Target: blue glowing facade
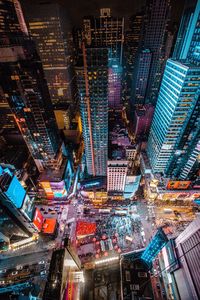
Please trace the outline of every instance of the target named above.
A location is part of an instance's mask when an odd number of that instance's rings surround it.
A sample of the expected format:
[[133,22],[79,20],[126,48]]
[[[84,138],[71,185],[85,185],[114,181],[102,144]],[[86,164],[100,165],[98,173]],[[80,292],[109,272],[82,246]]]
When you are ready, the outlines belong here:
[[167,173],[174,156],[178,157],[179,154],[185,152],[181,142],[184,137],[184,134],[191,120],[194,111],[197,106],[199,97],[197,95],[199,85],[200,71],[200,67],[194,65],[189,63],[183,63],[169,59],[167,62],[159,94],[148,141],[147,151],[153,172],[158,172]]
[[12,202],[12,204],[14,204],[16,208],[21,208],[25,197],[26,192],[19,181],[14,175],[12,171],[7,168],[2,168],[0,165],[0,193],[2,198],[4,194],[5,199]]
[[154,260],[157,255],[161,250],[167,243],[168,242],[168,238],[167,237],[162,229],[163,228],[159,228],[157,232],[154,236],[151,241],[148,245],[145,250],[142,254],[141,258],[147,265],[151,265],[152,261]]
[[200,19],[200,1],[198,0],[196,7],[197,8],[191,7],[186,7],[181,22],[179,29],[175,47],[173,54],[173,58],[176,59],[188,59],[193,62],[200,61],[200,41],[199,37]]
[[5,165],[1,164],[0,167],[0,199],[1,205],[9,211],[13,221],[17,223],[23,229],[29,233],[36,231],[34,227],[30,222],[32,218],[32,213],[34,208],[33,199],[30,199],[21,183],[17,178],[14,173],[14,168],[10,166]]
[[83,61],[76,68],[77,77],[80,100],[80,108],[82,125],[86,160],[88,174],[95,176],[106,176],[108,149],[108,66],[109,50],[106,48],[87,48],[83,47]]

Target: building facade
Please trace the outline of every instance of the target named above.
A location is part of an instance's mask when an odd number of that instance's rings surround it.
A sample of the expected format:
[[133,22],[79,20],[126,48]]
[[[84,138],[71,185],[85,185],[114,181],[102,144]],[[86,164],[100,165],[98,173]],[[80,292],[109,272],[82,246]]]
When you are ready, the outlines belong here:
[[184,132],[191,119],[193,111],[196,106],[198,99],[196,96],[199,84],[200,68],[189,63],[183,63],[169,59],[166,66],[155,111],[153,120],[148,141],[147,151],[153,172],[159,172],[166,173],[169,167],[173,155],[178,155],[185,149],[179,149],[178,147],[183,137]]
[[128,168],[128,161],[122,160],[117,160],[113,161],[109,160],[107,164],[107,191],[110,192],[124,192],[125,185]]
[[76,102],[75,75],[72,68],[72,64],[69,46],[69,41],[64,33],[61,15],[62,8],[57,4],[43,1],[38,4],[28,6],[26,14],[30,33],[34,41],[35,41],[38,53],[41,59],[51,98],[52,104],[68,103],[72,103]]
[[80,60],[80,63],[76,67],[77,80],[80,100],[80,107],[82,126],[85,151],[87,168],[88,174],[95,176],[98,175],[106,176],[108,151],[108,64],[109,52],[107,48],[91,48],[83,46],[83,56]]
[[[56,158],[57,153],[60,146],[60,139],[57,130],[54,114],[52,108],[48,88],[45,79],[41,63],[36,51],[34,43],[29,38],[25,29],[21,30],[24,25],[22,12],[19,6],[15,7],[14,2],[6,1],[1,4],[5,6],[0,10],[0,14],[6,25],[0,36],[1,43],[0,60],[0,68],[1,66],[0,79],[1,85],[4,96],[13,114],[15,121],[34,160],[39,171],[47,167],[54,168],[59,163]],[[7,13],[5,16],[5,9]]]

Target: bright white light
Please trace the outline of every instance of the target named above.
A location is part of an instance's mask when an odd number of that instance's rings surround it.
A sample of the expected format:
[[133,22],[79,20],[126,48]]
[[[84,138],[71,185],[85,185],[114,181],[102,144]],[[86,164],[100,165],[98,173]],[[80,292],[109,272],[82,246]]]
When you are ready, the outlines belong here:
[[95,260],[95,264],[100,264],[113,261],[118,260],[119,260],[119,256],[114,256],[116,257],[112,257],[100,260],[96,261]]

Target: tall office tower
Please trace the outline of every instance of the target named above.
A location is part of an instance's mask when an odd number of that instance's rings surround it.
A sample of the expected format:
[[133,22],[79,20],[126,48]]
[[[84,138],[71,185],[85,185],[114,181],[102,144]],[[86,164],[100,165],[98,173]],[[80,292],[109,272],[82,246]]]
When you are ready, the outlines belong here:
[[[200,0],[198,0],[195,11],[194,12],[192,23],[190,30],[191,30],[192,37],[188,38],[188,44],[190,41],[190,44],[187,55],[187,60],[188,60],[192,63],[198,66],[200,65],[200,54],[199,56],[200,48]],[[187,48],[186,49],[187,51]]]
[[0,81],[4,95],[14,115],[15,120],[22,135],[37,166],[40,172],[46,167],[55,168],[60,162],[56,157],[60,144],[59,138],[58,134],[47,85],[44,76],[41,64],[33,43],[26,34],[25,30],[21,32],[21,25],[19,25],[23,17],[22,10],[20,13],[20,19],[18,19],[19,11],[19,6],[17,7],[18,11],[17,14],[13,1],[6,0],[0,3],[0,13],[1,19],[5,25],[0,35],[1,44],[0,53]]
[[30,2],[30,5],[26,6],[25,15],[28,21],[29,29],[31,35],[36,44],[37,50],[41,59],[51,98],[52,104],[68,103],[72,103],[76,102],[75,77],[72,67],[70,48],[69,41],[64,35],[61,17],[61,11],[62,9],[58,4],[45,1],[38,4]]
[[[180,299],[186,300],[189,299],[194,300],[200,298],[200,279],[199,281],[200,273],[200,262],[199,258],[200,244],[200,220],[198,216],[197,219],[192,222],[175,240],[176,250],[178,262],[178,268],[172,273],[174,278],[174,282],[178,288]],[[184,279],[184,285],[183,282],[183,277]]]
[[[173,59],[186,59],[188,56],[188,52],[193,38],[194,32],[195,34],[194,38],[193,45],[195,45],[197,41],[199,40],[195,38],[198,34],[198,30],[194,31],[196,30],[198,26],[197,22],[199,17],[200,5],[200,1],[198,0],[192,0],[194,1],[187,0],[185,3],[185,7],[178,33],[174,50],[173,55]],[[194,49],[191,49],[190,53],[192,54],[194,51]]]
[[107,163],[107,191],[110,192],[119,192],[123,193],[124,191],[126,179],[128,168],[128,161],[122,160],[109,160]]
[[111,16],[111,12],[109,8],[104,8],[100,10],[100,17],[96,18],[97,17],[85,17],[83,20],[83,35],[86,46],[101,47],[107,47],[111,50],[110,55],[110,59],[116,59],[119,61],[116,63],[121,64],[122,62],[123,45],[124,37],[124,18],[120,18]]
[[166,171],[166,175],[174,178],[178,178],[184,180],[195,180],[198,175],[198,173],[200,166],[200,91],[197,91],[195,96],[196,100],[196,104],[194,108],[191,116],[186,127],[180,140],[177,144],[177,151],[170,158]]
[[93,48],[87,47],[87,49],[83,43],[83,57],[76,67],[77,80],[79,92],[81,117],[86,159],[87,169],[88,173],[93,176],[100,175],[105,176],[107,168],[108,144],[108,70],[109,50],[106,48]]
[[133,76],[133,80],[132,89],[133,87],[132,94],[132,105],[140,106],[144,104],[149,75],[152,57],[152,52],[148,49],[146,49],[141,51],[138,55],[137,66],[136,68],[137,72],[134,72]]
[[132,94],[133,76],[135,66],[136,56],[141,44],[144,32],[143,33],[144,25],[144,13],[140,12],[142,13],[138,13],[130,18],[129,23],[129,29],[125,32],[124,37],[123,58],[123,79],[122,86],[123,84],[122,90],[123,88],[122,94],[123,102],[127,105],[129,104],[131,97]]
[[30,235],[32,233],[37,231],[33,224],[31,223],[34,206],[32,201],[27,194],[25,190],[15,175],[13,170],[5,165],[0,165],[0,204],[5,208],[9,215],[16,224],[23,229]]
[[161,172],[166,173],[170,166],[171,160],[174,155],[178,157],[181,151],[185,151],[184,149],[180,149],[179,146],[184,138],[184,133],[193,115],[193,112],[199,99],[196,94],[199,87],[200,67],[194,65],[189,63],[183,63],[169,59],[168,59],[160,89],[158,100],[155,111],[149,136],[147,150],[148,155],[152,168],[153,172]]
[[168,22],[169,18],[170,6],[170,0],[150,0],[147,12],[146,29],[144,39],[144,49],[149,49],[152,53],[150,73],[149,74],[148,83],[146,93],[146,103],[151,103],[155,105],[156,104],[162,73],[163,64],[165,63],[165,46],[164,44],[167,27]]
[[115,61],[117,60],[112,60],[109,62],[108,81],[108,101],[109,109],[120,109],[122,108],[121,95],[121,88],[122,70],[122,66]]

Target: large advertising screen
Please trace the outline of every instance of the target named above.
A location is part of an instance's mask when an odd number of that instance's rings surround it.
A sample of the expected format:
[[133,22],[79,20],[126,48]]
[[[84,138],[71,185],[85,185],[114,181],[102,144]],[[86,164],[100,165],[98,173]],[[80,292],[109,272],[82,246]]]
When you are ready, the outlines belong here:
[[168,180],[167,189],[188,189],[191,183],[191,181],[176,181],[170,180],[169,182]]
[[18,179],[14,176],[10,184],[8,189],[5,193],[10,200],[17,208],[21,208],[23,203],[23,201],[25,197],[26,192],[24,188],[22,186]]
[[36,208],[34,217],[33,222],[33,223],[40,232],[42,229],[43,224],[44,220],[44,216],[43,218],[42,214],[38,208]]

